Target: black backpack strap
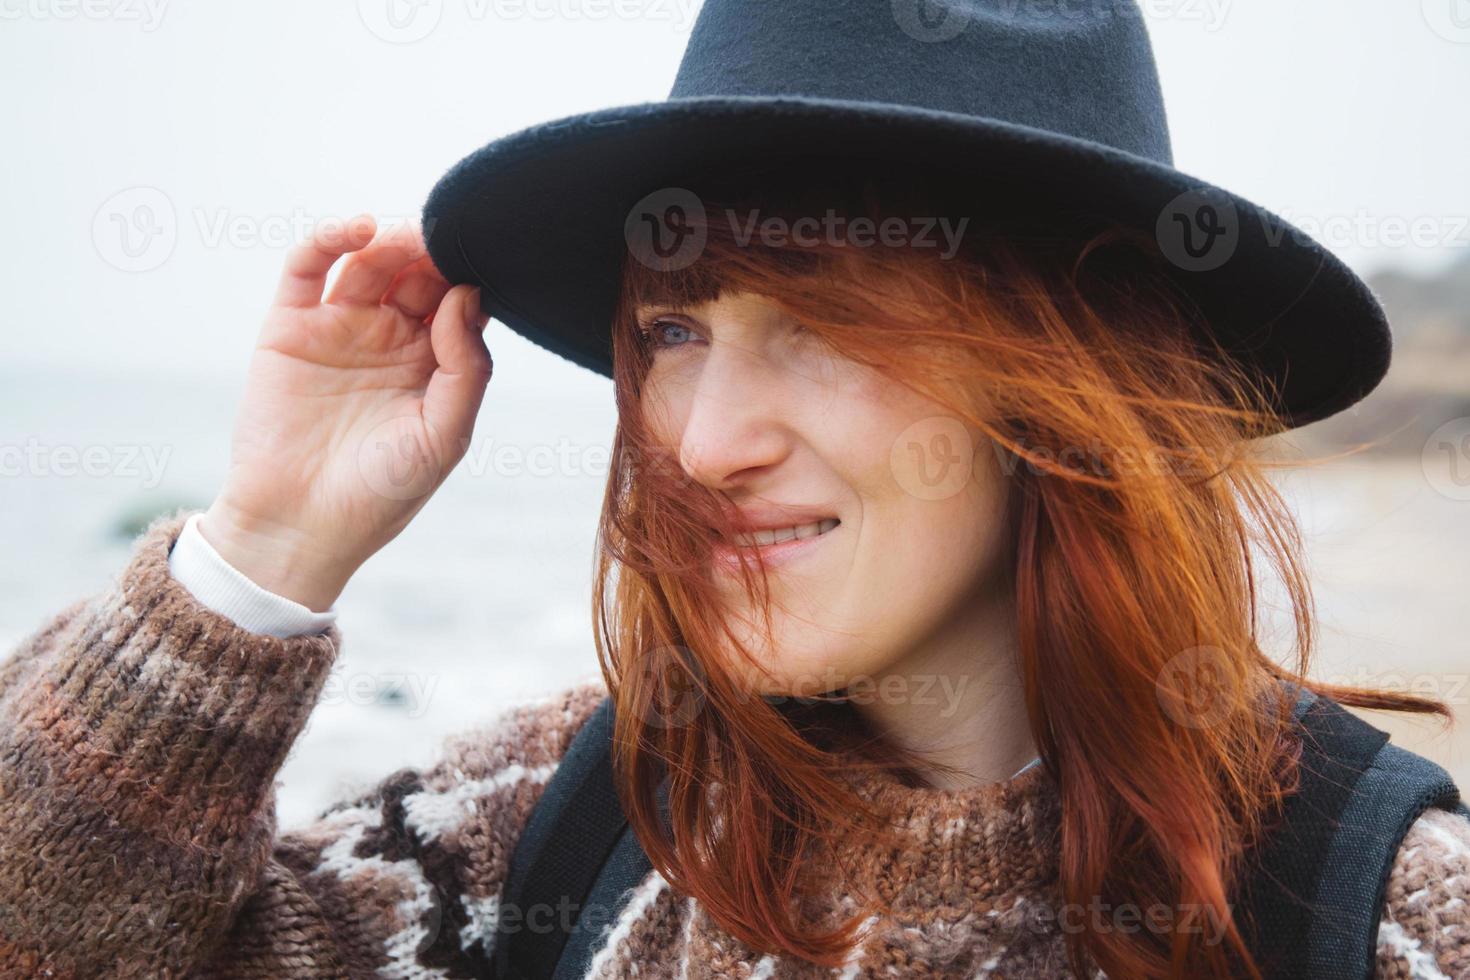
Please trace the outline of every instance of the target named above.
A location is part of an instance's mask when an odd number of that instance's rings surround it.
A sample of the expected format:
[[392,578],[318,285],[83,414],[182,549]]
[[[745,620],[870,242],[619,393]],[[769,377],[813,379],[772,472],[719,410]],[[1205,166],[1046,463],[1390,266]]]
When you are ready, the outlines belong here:
[[[1456,785],[1446,771],[1428,759],[1387,743],[1360,779],[1333,836],[1317,887],[1314,921],[1308,951],[1309,976],[1373,977],[1377,938],[1388,879],[1404,837],[1415,820],[1431,807],[1463,810]],[[1355,962],[1361,966],[1355,973],[1350,967]]]
[[1352,714],[1335,702],[1301,689],[1295,711],[1302,737],[1299,791],[1287,800],[1280,820],[1259,849],[1239,891],[1237,911],[1243,933],[1266,977],[1363,979],[1372,976],[1378,925],[1388,876],[1402,840],[1412,822],[1432,805],[1454,809],[1460,796],[1447,772],[1428,760],[1388,743],[1388,735]]
[[578,732],[538,800],[513,852],[501,903],[494,952],[495,976],[512,980],[544,980],[552,975],[570,932],[570,917],[578,914],[608,855],[612,852],[625,825],[613,783],[610,753],[613,715],[611,698],[605,698]]
[[626,825],[624,830],[601,872],[569,937],[552,980],[577,980],[588,975],[594,953],[602,945],[604,930],[612,926],[626,905],[630,890],[646,879],[652,866],[631,827]]
[[590,962],[592,944],[618,908],[628,888],[644,878],[651,867],[629,826],[616,794],[611,758],[614,712],[610,696],[602,701],[575,736],[533,810],[512,854],[502,897],[493,957],[493,977],[503,980],[538,980],[565,975],[569,965]]

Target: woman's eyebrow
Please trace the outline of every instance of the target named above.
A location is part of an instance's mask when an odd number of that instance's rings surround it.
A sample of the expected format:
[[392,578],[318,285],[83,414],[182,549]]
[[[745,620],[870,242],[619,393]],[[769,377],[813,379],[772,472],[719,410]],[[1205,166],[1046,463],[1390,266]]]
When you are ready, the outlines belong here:
[[[637,304],[633,309],[635,319],[645,320],[654,315],[674,315],[686,317],[706,327],[711,322],[706,316],[702,316],[699,311],[709,304],[686,304],[675,301],[666,302],[645,302]],[[764,326],[770,329],[778,329],[800,325],[800,318],[783,310],[772,309],[768,311],[763,311],[757,316],[746,319],[747,323]]]
[[689,315],[693,317],[692,308],[673,302],[639,303],[634,309],[634,315],[641,318],[653,313]]

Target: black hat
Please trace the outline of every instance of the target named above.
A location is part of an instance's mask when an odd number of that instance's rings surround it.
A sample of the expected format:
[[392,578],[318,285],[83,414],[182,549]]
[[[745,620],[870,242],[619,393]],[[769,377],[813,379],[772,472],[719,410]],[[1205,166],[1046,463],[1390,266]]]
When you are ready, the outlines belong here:
[[1134,0],[706,0],[693,28],[668,100],[585,113],[533,126],[489,143],[456,164],[434,187],[422,212],[428,253],[449,282],[479,284],[484,310],[534,342],[602,375],[611,376],[610,326],[623,258],[643,209],[660,221],[699,174],[822,156],[836,166],[884,166],[961,176],[977,204],[1021,201],[1032,216],[1095,216],[1154,234],[1175,278],[1205,314],[1212,333],[1230,353],[1264,374],[1281,391],[1280,415],[1288,428],[1324,418],[1359,401],[1382,380],[1390,361],[1391,339],[1383,310],[1364,282],[1307,234],[1260,206],[1174,168],[1166,117],[1147,29]]

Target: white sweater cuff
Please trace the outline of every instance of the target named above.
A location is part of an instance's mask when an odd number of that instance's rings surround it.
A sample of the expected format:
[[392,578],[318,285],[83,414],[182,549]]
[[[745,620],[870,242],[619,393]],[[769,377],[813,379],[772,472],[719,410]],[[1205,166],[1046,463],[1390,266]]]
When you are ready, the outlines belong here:
[[335,607],[325,612],[314,612],[305,606],[261,587],[223,559],[196,527],[203,513],[197,511],[188,518],[169,556],[169,566],[172,576],[205,606],[249,631],[279,638],[322,632],[338,617]]

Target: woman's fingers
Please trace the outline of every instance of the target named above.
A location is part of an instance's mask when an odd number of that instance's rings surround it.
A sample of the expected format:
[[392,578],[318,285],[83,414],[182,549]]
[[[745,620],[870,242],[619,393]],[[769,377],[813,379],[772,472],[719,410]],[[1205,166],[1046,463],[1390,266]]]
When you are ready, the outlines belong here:
[[359,214],[343,225],[334,222],[320,222],[306,241],[292,247],[288,252],[274,300],[275,305],[285,307],[308,307],[320,304],[328,272],[343,254],[357,251],[372,241],[377,229],[376,220],[369,214]]
[[450,288],[450,284],[444,278],[428,256],[424,256],[401,270],[389,289],[384,301],[398,309],[413,320],[424,320],[437,309]]
[[396,277],[407,265],[427,255],[422,236],[415,224],[404,222],[388,228],[364,248],[351,254],[345,261],[339,276],[328,292],[326,302],[375,305],[381,301]]
[[461,284],[450,289],[436,312],[430,327],[431,346],[438,365],[428,383],[423,400],[423,415],[438,437],[453,440],[457,449],[466,446],[488,382],[493,370],[493,363],[482,333],[488,317],[479,309],[479,289],[473,285]]

